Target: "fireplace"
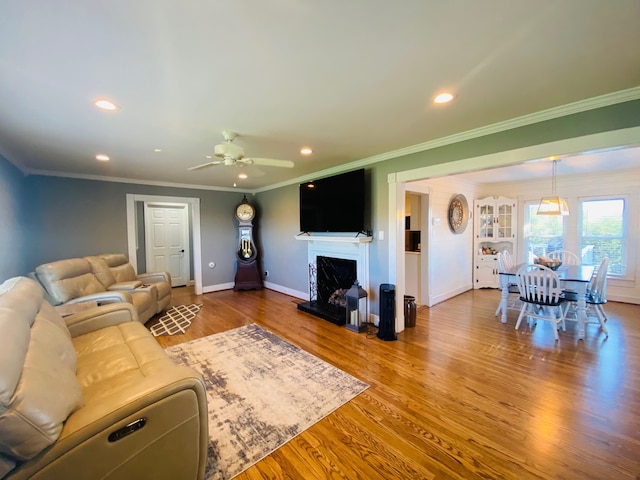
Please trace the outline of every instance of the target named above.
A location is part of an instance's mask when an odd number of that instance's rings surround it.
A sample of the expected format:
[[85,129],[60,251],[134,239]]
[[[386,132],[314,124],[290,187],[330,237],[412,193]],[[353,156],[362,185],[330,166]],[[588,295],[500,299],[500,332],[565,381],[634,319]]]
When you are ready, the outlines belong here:
[[320,256],[316,256],[316,265],[310,264],[310,301],[298,305],[298,309],[317,316],[338,325],[344,325],[346,321],[346,303],[345,294],[357,279],[357,264],[356,260]]
[[298,305],[298,309],[322,318],[338,325],[344,325],[346,321],[346,312],[344,295],[357,279],[365,291],[369,291],[369,243],[372,237],[322,236],[318,235],[308,236],[296,236],[297,240],[306,241],[308,245],[309,289],[309,301]]

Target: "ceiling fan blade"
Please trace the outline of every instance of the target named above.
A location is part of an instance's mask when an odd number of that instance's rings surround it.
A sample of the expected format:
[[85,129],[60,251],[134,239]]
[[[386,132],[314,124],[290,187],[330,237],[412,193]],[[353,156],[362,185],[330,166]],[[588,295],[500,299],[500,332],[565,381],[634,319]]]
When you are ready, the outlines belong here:
[[194,166],[187,168],[187,170],[192,171],[190,170],[195,170],[215,165],[220,165],[218,164],[223,163],[223,161],[217,160],[213,161],[211,161],[206,163]]
[[287,160],[283,160],[263,158],[251,158],[246,160],[251,160],[255,165],[270,166],[276,167],[293,168],[294,166],[294,162]]

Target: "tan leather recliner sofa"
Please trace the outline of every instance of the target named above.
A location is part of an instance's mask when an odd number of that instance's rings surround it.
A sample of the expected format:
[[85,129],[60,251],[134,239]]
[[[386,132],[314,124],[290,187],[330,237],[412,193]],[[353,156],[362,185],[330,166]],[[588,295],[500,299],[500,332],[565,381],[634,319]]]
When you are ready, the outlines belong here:
[[206,463],[208,437],[206,392],[201,377],[194,369],[174,364],[147,329],[136,318],[136,312],[130,304],[120,303],[89,309],[63,319],[43,297],[43,291],[36,282],[25,277],[15,277],[0,284],[0,475],[3,480],[33,480],[202,479]]
[[137,282],[142,285],[152,285],[156,287],[157,293],[157,301],[156,314],[167,308],[171,300],[171,278],[169,272],[160,272],[137,274],[128,259],[126,255],[119,253],[112,253],[110,254],[102,254],[95,257],[85,257],[91,265],[93,272],[101,283],[108,289],[122,289],[117,286],[122,285],[129,282],[133,284]]
[[[144,323],[161,310],[160,306],[169,304],[171,297],[171,282],[169,274],[165,272],[142,275],[146,283],[136,278],[132,266],[127,262],[135,279],[118,281],[106,261],[97,255],[92,257],[65,259],[41,265],[35,268],[34,277],[45,289],[47,299],[55,305],[92,301],[96,301],[100,305],[118,302],[127,302],[133,304],[137,312],[139,320]],[[117,267],[122,271],[127,269],[121,265]],[[163,296],[159,301],[159,291]],[[118,275],[124,278],[120,271]]]

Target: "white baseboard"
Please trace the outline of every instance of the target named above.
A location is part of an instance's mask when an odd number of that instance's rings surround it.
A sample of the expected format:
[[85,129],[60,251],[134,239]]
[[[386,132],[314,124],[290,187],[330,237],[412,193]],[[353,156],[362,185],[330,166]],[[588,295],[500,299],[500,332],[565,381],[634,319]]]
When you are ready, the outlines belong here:
[[209,293],[217,291],[232,289],[234,287],[234,283],[230,282],[229,283],[219,284],[218,285],[206,286],[203,287],[203,293]]
[[[276,284],[269,282],[265,282],[264,285],[265,288],[305,300],[309,300],[309,295],[308,293],[295,290]],[[232,282],[220,284],[207,286],[203,286],[203,294],[218,291],[232,289],[234,288],[234,283]]]
[[308,301],[309,299],[309,295],[308,293],[295,290],[276,284],[269,282],[264,282],[264,286],[269,289],[298,298]]
[[[635,304],[640,304],[640,299],[636,296],[631,296],[622,294],[622,295],[617,294],[613,294],[607,291],[607,297],[608,301],[612,301],[624,303]],[[606,305],[605,308],[606,311]]]
[[449,291],[439,295],[429,296],[429,302],[427,306],[431,307],[437,304],[454,297],[469,290],[473,289],[473,284],[469,284]]

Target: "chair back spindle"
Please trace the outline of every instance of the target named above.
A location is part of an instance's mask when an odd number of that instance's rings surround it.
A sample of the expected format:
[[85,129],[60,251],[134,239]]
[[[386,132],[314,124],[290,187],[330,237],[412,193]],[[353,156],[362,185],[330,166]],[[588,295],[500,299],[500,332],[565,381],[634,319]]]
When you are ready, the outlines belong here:
[[588,293],[588,300],[594,303],[606,303],[607,276],[609,260],[608,257],[604,257],[590,285],[590,289]]

